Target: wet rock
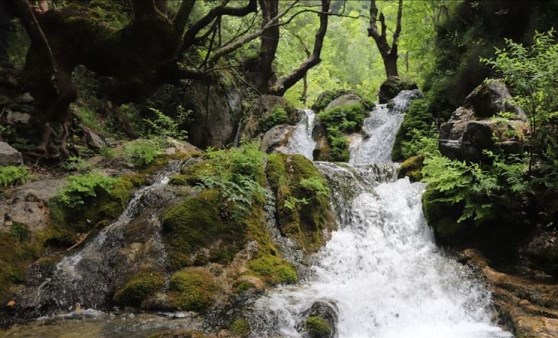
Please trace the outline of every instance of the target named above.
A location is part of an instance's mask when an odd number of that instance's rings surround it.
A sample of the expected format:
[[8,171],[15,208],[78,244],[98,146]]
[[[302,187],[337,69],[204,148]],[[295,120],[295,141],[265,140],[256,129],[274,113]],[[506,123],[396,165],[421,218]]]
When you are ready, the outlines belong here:
[[379,96],[379,104],[387,103],[403,90],[409,90],[418,89],[418,86],[414,83],[407,81],[403,80],[398,77],[390,77],[385,81],[384,81],[380,87]]
[[558,285],[552,284],[515,276],[497,271],[490,267],[487,261],[477,250],[468,249],[461,253],[461,260],[477,269],[481,276],[487,281],[492,293],[493,302],[498,312],[502,324],[512,331],[518,337],[526,337],[549,338],[558,336]]
[[262,141],[261,150],[267,153],[271,153],[277,149],[286,145],[292,133],[294,126],[286,124],[282,124],[273,127],[264,134]]
[[[451,158],[470,161],[480,161],[486,158],[484,151],[488,150],[509,153],[520,153],[523,149],[525,135],[528,131],[528,126],[524,112],[518,107],[511,105],[510,101],[511,97],[504,84],[495,80],[483,84],[476,88],[466,99],[463,107],[459,107],[452,115],[449,121],[441,125],[440,129],[439,148],[442,154]],[[507,112],[511,114],[510,119],[496,118],[497,114],[502,112]]]
[[315,302],[310,308],[302,313],[301,317],[306,318],[297,325],[297,330],[306,338],[325,338],[336,337],[337,333],[336,327],[338,320],[338,310],[336,306],[333,302],[327,300]]
[[14,148],[9,145],[9,144],[4,142],[0,142],[0,166],[15,165],[19,165],[23,164],[23,161],[22,154]]
[[424,156],[412,156],[406,160],[402,163],[399,170],[398,177],[401,178],[408,176],[411,182],[416,182],[422,180],[422,174],[421,170],[423,166]]

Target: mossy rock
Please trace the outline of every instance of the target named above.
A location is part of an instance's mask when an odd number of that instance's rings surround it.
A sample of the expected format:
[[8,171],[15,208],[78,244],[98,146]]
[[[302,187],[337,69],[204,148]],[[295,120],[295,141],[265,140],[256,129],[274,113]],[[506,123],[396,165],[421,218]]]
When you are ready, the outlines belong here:
[[268,285],[285,284],[295,284],[298,280],[298,275],[294,266],[283,259],[279,257],[270,255],[263,255],[258,258],[251,260],[248,264],[248,268],[263,279]]
[[141,272],[131,277],[122,287],[117,290],[114,296],[114,301],[122,305],[126,305],[138,307],[141,306],[142,302],[164,286],[164,277],[162,273],[158,272]]
[[329,322],[323,318],[319,316],[309,316],[304,322],[304,327],[307,333],[310,338],[328,338],[332,336],[333,331],[331,326]]
[[250,325],[249,324],[247,320],[243,318],[237,318],[230,324],[229,331],[234,335],[240,337],[248,337],[251,331]]
[[215,190],[204,190],[196,196],[188,198],[180,203],[170,207],[164,212],[162,221],[163,229],[163,238],[167,246],[169,262],[172,270],[193,265],[204,265],[208,262],[228,263],[243,246],[245,242],[245,230],[242,224],[223,217],[221,206],[222,202],[219,192]]
[[320,93],[316,100],[312,105],[312,109],[317,113],[324,110],[332,101],[339,97],[343,95],[350,94],[355,94],[352,91],[343,89],[336,89],[334,90],[330,90]]
[[25,281],[27,266],[34,260],[38,258],[42,251],[42,243],[35,239],[22,239],[9,233],[0,233],[0,258],[0,299],[2,299],[13,285],[21,284]]
[[281,232],[292,239],[307,253],[315,252],[324,245],[328,235],[335,225],[333,214],[329,202],[329,190],[327,182],[321,173],[316,169],[311,161],[300,155],[271,154],[268,159],[266,171],[271,188],[276,196],[277,220]]
[[422,170],[424,159],[424,157],[420,156],[413,156],[404,161],[401,165],[399,169],[398,177],[401,178],[408,176],[411,182],[417,182],[422,180]]
[[392,76],[382,83],[380,87],[379,98],[379,103],[386,103],[393,98],[403,90],[409,90],[418,89],[418,86],[414,83],[410,81],[397,77]]
[[203,269],[197,268],[186,268],[175,273],[171,276],[170,285],[170,295],[171,304],[178,310],[202,312],[206,311],[210,307],[214,304],[218,290],[219,290],[213,276]]

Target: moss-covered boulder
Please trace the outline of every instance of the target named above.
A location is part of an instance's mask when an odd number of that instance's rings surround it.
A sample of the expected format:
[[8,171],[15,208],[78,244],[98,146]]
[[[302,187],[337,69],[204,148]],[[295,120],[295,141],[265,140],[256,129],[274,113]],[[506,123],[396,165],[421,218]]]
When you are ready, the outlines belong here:
[[204,312],[210,308],[214,303],[219,289],[213,276],[205,270],[200,268],[186,268],[175,273],[171,276],[170,285],[170,291],[169,295],[172,306],[179,310],[188,311]]
[[283,259],[272,255],[264,254],[248,263],[248,268],[270,285],[283,284],[295,284],[298,280],[298,275],[294,266]]
[[309,338],[328,338],[332,336],[333,331],[330,325],[326,320],[319,316],[310,316],[305,320],[304,325],[305,329],[307,333]]
[[127,280],[124,285],[117,290],[114,296],[114,301],[119,304],[127,306],[132,306],[139,307],[145,300],[163,287],[165,282],[163,273],[158,272],[139,272]]
[[421,172],[423,165],[424,157],[420,156],[413,156],[404,161],[401,165],[399,169],[398,178],[402,178],[406,176],[413,182],[419,182],[422,178],[422,172]]
[[385,81],[381,84],[379,94],[378,93],[380,103],[386,103],[390,100],[397,96],[401,91],[405,90],[409,90],[418,89],[418,86],[414,83],[404,79],[397,77],[392,76]]
[[173,270],[192,265],[203,265],[209,262],[219,262],[224,263],[229,262],[245,243],[245,229],[241,223],[233,221],[223,213],[221,196],[217,190],[205,190],[195,196],[187,198],[181,202],[168,208],[163,214],[162,224],[163,228],[163,238],[167,246],[169,263]]
[[288,124],[295,125],[298,121],[298,117],[297,110],[287,100],[282,97],[267,95],[262,95],[254,102],[248,114],[248,118],[241,137],[248,140],[264,133],[268,130],[277,125],[284,124]]
[[292,239],[307,253],[315,252],[324,244],[335,224],[334,217],[329,202],[329,190],[327,182],[321,173],[316,169],[311,161],[300,155],[273,154],[269,156],[266,172],[271,187],[276,197],[276,208],[278,225],[282,233]]

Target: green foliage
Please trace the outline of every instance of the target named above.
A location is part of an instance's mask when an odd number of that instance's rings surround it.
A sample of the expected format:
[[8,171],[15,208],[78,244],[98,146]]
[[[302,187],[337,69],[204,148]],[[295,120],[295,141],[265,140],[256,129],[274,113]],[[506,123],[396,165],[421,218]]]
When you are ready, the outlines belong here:
[[66,170],[70,171],[85,172],[90,170],[91,169],[91,165],[85,161],[85,160],[79,157],[73,156],[71,156],[64,162],[63,167]]
[[108,191],[111,189],[116,181],[116,179],[97,172],[92,172],[87,174],[77,175],[68,177],[68,185],[62,190],[58,196],[60,202],[66,206],[72,208],[80,205],[84,205],[88,198],[96,197],[100,190]]
[[230,327],[230,331],[236,336],[243,337],[247,337],[250,333],[251,329],[249,324],[247,320],[242,318],[237,318],[231,323]]
[[106,122],[93,110],[86,106],[79,106],[76,112],[79,119],[84,126],[103,136],[110,136],[111,134],[108,127]]
[[320,316],[309,316],[304,322],[304,327],[307,332],[310,338],[321,338],[330,337],[332,333],[332,329],[330,324],[326,320]]
[[28,240],[30,237],[30,232],[26,225],[17,222],[13,222],[10,226],[10,234],[20,242]]
[[420,155],[424,156],[435,151],[437,147],[436,134],[434,130],[433,123],[434,117],[430,110],[431,105],[429,99],[418,99],[411,102],[405,115],[404,120],[397,134],[394,146],[392,152],[392,159],[395,161],[400,161],[413,156]]
[[174,119],[166,115],[158,109],[153,108],[149,108],[155,115],[155,119],[144,119],[148,136],[153,137],[171,137],[180,140],[187,140],[187,132],[179,127],[187,120],[191,114],[191,111],[185,111],[181,105],[178,116]]
[[268,118],[263,121],[260,122],[259,130],[266,131],[276,125],[288,123],[289,119],[287,111],[282,107],[278,106],[274,108],[274,109],[271,113]]
[[335,107],[323,112],[319,113],[318,117],[320,121],[325,127],[327,132],[327,136],[331,149],[329,156],[329,161],[347,161],[349,157],[348,145],[348,141],[344,134],[358,131],[362,128],[363,120],[367,117],[367,113],[362,103],[358,103]]
[[0,186],[5,187],[26,183],[30,177],[29,171],[27,167],[17,166],[0,166]]
[[226,201],[230,204],[233,209],[233,217],[238,220],[249,212],[254,202],[261,203],[268,192],[262,185],[265,179],[264,172],[266,154],[259,150],[259,144],[255,143],[248,143],[238,148],[234,148],[227,150],[210,150],[207,154],[209,161],[204,170],[199,173],[199,183],[202,187],[210,189],[218,189]]
[[528,187],[525,175],[528,166],[520,159],[503,158],[487,153],[492,159],[492,166],[475,163],[468,163],[449,159],[443,156],[437,155],[425,159],[423,171],[424,181],[429,183],[429,187],[437,196],[434,202],[438,202],[453,205],[464,205],[458,222],[471,220],[478,224],[500,217],[499,210],[514,209],[521,209],[522,196],[527,193]]
[[344,89],[335,89],[331,90],[327,90],[321,93],[316,100],[312,106],[312,109],[317,113],[323,111],[332,101],[341,96],[347,94],[353,93],[352,91]]
[[144,167],[149,164],[153,163],[157,156],[162,155],[162,150],[161,141],[156,139],[138,139],[128,143],[124,145],[124,152],[125,158],[136,166],[140,167]]

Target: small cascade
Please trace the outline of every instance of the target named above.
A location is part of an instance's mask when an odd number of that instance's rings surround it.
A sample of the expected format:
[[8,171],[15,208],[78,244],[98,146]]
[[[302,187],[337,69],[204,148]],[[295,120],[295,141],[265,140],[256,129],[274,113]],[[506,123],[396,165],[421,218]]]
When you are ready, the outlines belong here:
[[421,96],[420,91],[416,90],[408,90],[400,92],[390,103],[376,105],[373,111],[370,112],[370,116],[364,120],[363,129],[364,136],[357,134],[351,135],[350,156],[350,163],[359,165],[373,163],[383,163],[391,161],[391,153],[397,132],[400,127],[404,117],[404,113],[411,101]]
[[335,318],[335,335],[341,337],[512,337],[491,322],[490,294],[465,266],[448,257],[436,247],[432,232],[423,217],[421,199],[425,186],[420,183],[411,183],[408,178],[397,179],[398,164],[391,162],[390,156],[395,137],[409,102],[419,95],[418,91],[403,91],[388,105],[379,105],[365,122],[364,130],[367,137],[352,146],[350,162],[346,164],[316,162],[316,166],[327,177],[331,190],[332,205],[337,217],[338,229],[324,248],[312,257],[310,270],[299,285],[279,287],[268,292],[255,302],[251,311],[247,314],[252,330],[251,337],[302,337],[304,319],[316,305],[329,307]]
[[[97,308],[103,306],[112,292],[114,283],[124,277],[124,271],[115,271],[114,266],[121,265],[127,258],[119,251],[124,247],[125,241],[124,228],[141,213],[164,203],[163,188],[167,185],[171,174],[178,172],[181,162],[175,161],[154,178],[154,183],[140,189],[136,192],[124,211],[117,220],[103,229],[79,251],[62,259],[56,266],[55,272],[38,287],[35,302],[37,306],[58,309],[71,309],[77,304],[84,308]],[[142,227],[149,236],[151,256],[159,260],[158,265],[164,265],[165,251],[158,231],[153,230],[160,228],[158,217],[151,214],[141,217]]]
[[313,138],[313,131],[315,124],[315,114],[313,110],[309,109],[301,110],[301,117],[299,123],[295,127],[289,140],[285,148],[282,152],[290,154],[301,154],[312,161],[313,158],[313,152],[316,146],[316,142]]

